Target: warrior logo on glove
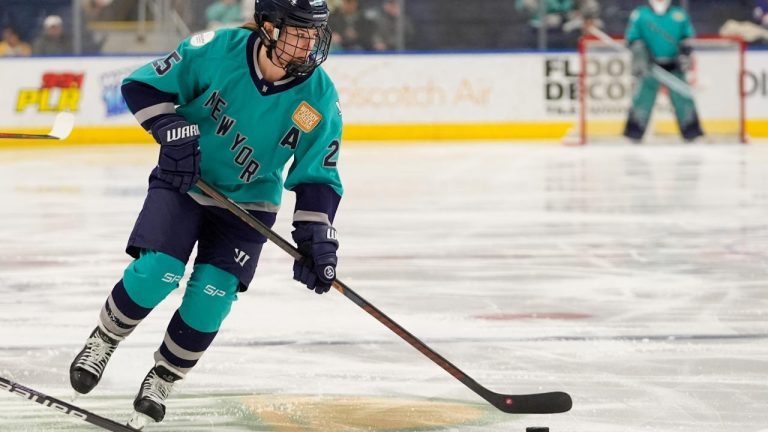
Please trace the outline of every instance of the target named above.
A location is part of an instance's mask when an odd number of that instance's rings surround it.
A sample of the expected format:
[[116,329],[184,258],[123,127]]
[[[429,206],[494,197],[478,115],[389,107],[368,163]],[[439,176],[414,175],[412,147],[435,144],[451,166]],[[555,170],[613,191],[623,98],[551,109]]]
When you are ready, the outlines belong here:
[[198,125],[192,124],[183,126],[176,128],[167,130],[167,134],[166,141],[168,143],[184,138],[193,137],[198,137],[200,134]]
[[334,267],[329,265],[325,267],[324,272],[326,278],[331,280],[335,279],[335,271]]

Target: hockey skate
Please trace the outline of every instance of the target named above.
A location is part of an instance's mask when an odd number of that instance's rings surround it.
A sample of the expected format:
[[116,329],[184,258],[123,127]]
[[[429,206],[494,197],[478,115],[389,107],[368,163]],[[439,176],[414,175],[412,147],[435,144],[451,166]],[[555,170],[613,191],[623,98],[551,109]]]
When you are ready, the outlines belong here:
[[163,420],[166,411],[165,402],[171,391],[175,382],[184,379],[182,375],[174,371],[162,364],[158,364],[150,370],[144,379],[137,395],[134,401],[134,407],[135,411],[128,423],[128,426],[141,431],[150,421],[155,422],[159,422]]
[[109,334],[97,326],[88,338],[84,347],[73,360],[70,367],[70,383],[74,390],[79,394],[87,394],[98,384],[109,360],[121,339]]

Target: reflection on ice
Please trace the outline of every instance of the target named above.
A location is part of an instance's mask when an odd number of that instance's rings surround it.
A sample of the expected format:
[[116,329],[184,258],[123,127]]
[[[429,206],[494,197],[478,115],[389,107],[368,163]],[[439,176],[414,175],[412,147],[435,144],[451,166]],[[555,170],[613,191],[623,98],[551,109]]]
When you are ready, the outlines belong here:
[[[507,394],[562,390],[574,395],[574,409],[566,414],[547,416],[508,416],[497,411],[340,295],[316,296],[291,281],[290,259],[276,247],[266,247],[255,280],[238,302],[213,346],[169,403],[167,421],[146,430],[181,431],[309,430],[314,431],[390,430],[523,431],[526,426],[549,426],[552,432],[662,431],[705,432],[768,430],[766,373],[768,297],[765,292],[768,245],[768,156],[763,146],[553,147],[534,145],[473,143],[403,147],[347,146],[340,165],[347,189],[336,223],[341,237],[339,276],[355,290],[489,389]],[[100,304],[129,261],[122,248],[143,200],[146,175],[157,157],[153,146],[0,150],[0,372],[61,399],[70,396],[66,368],[96,320]],[[122,422],[129,416],[134,395],[182,293],[179,289],[118,349],[98,389],[77,401],[85,408]],[[9,395],[0,395],[0,431],[75,431],[88,427],[50,410]],[[288,194],[275,230],[289,233],[292,197]]]

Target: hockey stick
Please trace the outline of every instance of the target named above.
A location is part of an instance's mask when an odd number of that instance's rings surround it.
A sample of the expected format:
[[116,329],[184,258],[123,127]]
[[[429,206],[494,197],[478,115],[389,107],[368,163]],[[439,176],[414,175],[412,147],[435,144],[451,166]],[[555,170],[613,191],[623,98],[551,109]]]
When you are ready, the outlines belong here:
[[0,389],[9,392],[27,400],[35,402],[44,406],[52,408],[59,412],[84,421],[108,431],[115,432],[137,432],[133,428],[123,425],[70,404],[19,384],[0,376]]
[[51,131],[47,134],[31,134],[9,133],[0,133],[0,139],[31,139],[54,140],[63,140],[69,136],[74,126],[74,114],[67,112],[60,112],[55,119]]
[[[423,354],[492,405],[503,412],[517,414],[548,414],[565,412],[570,410],[572,406],[572,398],[565,392],[554,392],[516,395],[495,393],[484,387],[424,343],[356,293],[338,279],[333,282],[333,287]],[[296,260],[303,259],[302,255],[294,246],[250,214],[239,205],[222,194],[202,180],[198,180],[196,186],[243,221],[273,242]]]
[[[690,85],[662,67],[654,63],[651,68],[651,74],[660,82],[673,91],[686,99],[693,100],[693,94]],[[627,51],[627,47],[613,39],[613,38],[595,26],[589,28],[590,33],[616,50],[620,52]]]

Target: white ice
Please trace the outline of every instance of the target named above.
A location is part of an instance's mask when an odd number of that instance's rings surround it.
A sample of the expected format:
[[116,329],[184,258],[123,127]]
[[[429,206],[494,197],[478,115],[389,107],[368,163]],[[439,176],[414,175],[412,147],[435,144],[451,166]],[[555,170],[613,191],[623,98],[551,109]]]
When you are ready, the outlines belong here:
[[[587,146],[582,148],[501,143],[437,143],[407,146],[347,145],[340,165],[347,190],[336,221],[341,240],[339,278],[484,386],[503,394],[562,390],[571,394],[575,405],[569,413],[539,416],[502,414],[337,292],[319,297],[291,280],[291,259],[275,246],[265,247],[253,285],[240,298],[210,350],[169,401],[166,421],[146,431],[344,431],[367,430],[524,431],[526,426],[549,426],[552,432],[768,432],[768,151],[764,145]],[[69,398],[68,365],[96,322],[102,302],[130,259],[122,250],[144,198],[147,175],[156,159],[154,146],[0,149],[0,374],[55,397]],[[155,310],[116,352],[99,387],[75,404],[123,423],[130,416],[132,399],[181,297],[181,288]],[[97,430],[91,426],[5,392],[0,394],[0,431],[54,431]],[[289,192],[275,230],[288,238],[293,201]]]

